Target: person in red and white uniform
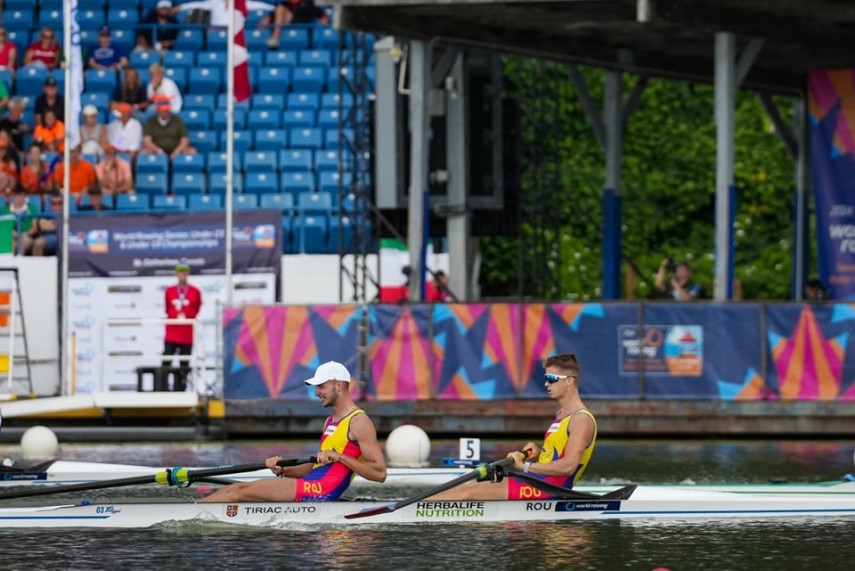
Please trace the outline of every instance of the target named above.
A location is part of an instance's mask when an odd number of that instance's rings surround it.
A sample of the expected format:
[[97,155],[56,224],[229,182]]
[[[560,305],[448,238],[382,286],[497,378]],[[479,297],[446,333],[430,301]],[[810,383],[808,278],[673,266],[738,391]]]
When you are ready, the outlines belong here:
[[[200,290],[187,282],[191,266],[183,263],[177,265],[175,269],[178,283],[172,286],[167,287],[165,291],[165,307],[167,319],[194,320],[199,313],[202,303],[202,295]],[[192,324],[167,324],[165,329],[163,366],[168,366],[175,355],[188,356],[192,354],[194,337],[194,328]],[[183,390],[190,370],[189,360],[182,360],[180,366],[182,373],[182,378],[176,381],[175,390]]]

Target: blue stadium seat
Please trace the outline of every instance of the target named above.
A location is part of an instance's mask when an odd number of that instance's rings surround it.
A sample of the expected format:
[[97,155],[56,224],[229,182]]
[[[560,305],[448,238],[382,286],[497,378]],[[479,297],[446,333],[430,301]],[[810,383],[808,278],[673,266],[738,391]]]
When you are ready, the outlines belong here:
[[84,106],[88,104],[94,105],[101,110],[108,111],[111,93],[103,92],[98,92],[86,91],[81,96],[81,105]]
[[43,85],[48,74],[47,69],[30,66],[26,66],[18,70],[16,85],[16,92],[18,95],[27,96],[34,98],[41,94],[43,90]]
[[253,10],[249,9],[247,15],[246,25],[248,29],[249,28],[256,27],[260,21],[266,16],[271,14],[271,11],[258,9]]
[[314,128],[316,124],[315,110],[290,110],[285,112],[283,119],[283,126],[287,128]]
[[14,43],[18,46],[18,54],[19,52],[18,61],[22,60],[23,55],[22,54],[29,42],[29,31],[26,29],[17,30],[7,28],[7,41]]
[[169,157],[165,154],[146,154],[138,156],[136,164],[136,170],[137,174],[144,173],[161,173],[166,174],[169,169]]
[[333,251],[339,250],[339,233],[343,234],[343,251],[348,251],[351,249],[354,237],[354,228],[351,219],[348,217],[339,218],[338,216],[330,216],[328,221],[329,227],[329,233],[330,245]]
[[319,49],[334,50],[338,49],[339,43],[339,34],[337,30],[329,26],[321,27],[317,27],[313,29],[311,43],[313,49]]
[[167,195],[158,195],[153,197],[152,204],[152,208],[155,210],[178,211],[182,211],[187,209],[187,197],[183,196]]
[[116,28],[111,30],[112,32],[112,38],[115,43],[123,45],[128,53],[131,52],[136,40],[135,30],[132,29]]
[[[233,148],[235,153],[243,153],[249,150],[252,145],[252,132],[245,130],[234,130]],[[227,132],[224,130],[220,132],[219,150],[225,151],[226,147],[226,140]]]
[[289,134],[290,147],[297,149],[307,149],[316,150],[321,149],[323,145],[321,131],[318,129],[304,128],[302,129],[292,129]]
[[315,167],[319,172],[328,171],[338,171],[339,153],[335,150],[322,150],[315,152]]
[[[335,196],[338,195],[341,177],[338,171],[323,171],[318,173],[318,192],[325,192]],[[353,176],[349,173],[345,173],[344,182],[345,185],[349,184]]]
[[292,194],[282,193],[267,193],[260,195],[260,208],[263,209],[285,211],[291,211],[294,207],[294,202]]
[[343,100],[344,104],[343,107],[347,108],[353,105],[353,96],[350,94],[345,94],[341,96],[337,93],[326,93],[322,95],[321,106],[324,109],[339,109],[339,100]]
[[[123,193],[116,196],[116,210],[134,211],[149,210],[149,196],[146,194],[141,194],[137,193],[132,195]],[[140,190],[138,186],[136,190]]]
[[279,129],[282,125],[282,115],[280,111],[258,110],[250,110],[247,116],[247,126],[250,130],[269,129]]
[[339,144],[339,139],[342,134],[345,138],[345,141],[352,141],[354,136],[354,129],[329,129],[325,131],[325,140],[324,149],[337,149]]
[[289,68],[272,67],[270,68],[262,68],[259,72],[257,87],[258,94],[283,94],[287,92],[291,81],[291,73]]
[[4,27],[16,29],[30,29],[34,24],[34,11],[32,8],[27,10],[4,10],[2,20]]
[[315,177],[313,173],[309,171],[297,172],[299,171],[286,171],[281,174],[281,191],[292,195],[296,197],[303,193],[309,193],[314,191],[316,187],[315,182]]
[[182,29],[179,33],[173,49],[197,52],[202,49],[204,42],[204,31],[200,28],[192,28],[190,29]]
[[194,55],[192,52],[186,51],[168,50],[163,53],[163,65],[167,68],[191,68],[195,66]]
[[165,172],[161,173],[156,173],[152,172],[146,173],[140,173],[139,170],[135,176],[135,188],[138,194],[152,195],[165,194],[168,186],[167,176]]
[[[107,0],[79,0],[78,5],[79,10],[103,10],[107,4]],[[44,7],[45,4],[51,0],[42,0],[41,5]],[[138,3],[134,0],[132,4],[135,8]],[[57,0],[61,4],[61,0]]]
[[288,95],[287,102],[287,109],[290,111],[296,110],[313,111],[317,110],[319,107],[320,98],[317,94],[301,93],[292,93]]
[[329,68],[325,71],[326,75],[326,88],[328,92],[336,93],[339,89],[339,82],[343,73],[352,83],[353,73],[354,73],[353,68],[336,67],[338,66]]
[[257,29],[253,29],[245,32],[246,43],[247,49],[250,53],[259,51],[263,52],[268,49],[266,44],[269,34],[267,30]]
[[302,215],[296,217],[294,221],[294,232],[297,243],[297,250],[301,253],[311,254],[314,253],[326,253],[330,251],[327,228],[327,217],[324,215]]
[[287,67],[292,68],[297,66],[298,62],[298,52],[292,51],[271,51],[266,53],[265,57],[264,66],[269,68],[276,67]]
[[199,153],[208,153],[216,150],[218,143],[218,135],[216,131],[198,131],[190,133],[191,142]]
[[277,173],[273,171],[265,172],[247,172],[244,176],[244,191],[250,193],[258,195],[268,193],[275,193],[279,192],[279,179]]
[[288,138],[288,134],[287,130],[281,129],[270,129],[266,130],[257,130],[254,134],[255,139],[253,149],[260,151],[277,151],[287,147]]
[[285,105],[285,98],[283,94],[256,94],[251,97],[251,110],[264,110],[281,112]]
[[175,172],[172,177],[171,191],[175,195],[187,196],[191,194],[205,192],[206,188],[206,181],[205,174],[200,172]]
[[318,67],[299,67],[294,70],[291,84],[295,92],[312,93],[321,93],[326,85],[325,69]]
[[98,70],[90,69],[85,71],[84,75],[85,79],[85,87],[87,92],[108,92],[111,96],[117,84],[117,73],[113,70]]
[[211,47],[210,42],[208,48],[209,51],[201,51],[196,54],[196,62],[198,67],[225,68],[226,62],[226,35],[225,30],[214,30],[209,33],[209,41],[210,41],[210,33],[214,32],[218,33],[222,32],[223,43],[221,47]]
[[245,172],[268,172],[278,171],[278,156],[276,152],[266,151],[249,151],[243,155],[243,164]]
[[363,205],[361,200],[355,194],[351,192],[346,195],[342,201],[341,208],[346,211],[355,212],[362,209]]
[[179,91],[183,93],[187,91],[187,82],[188,72],[187,68],[179,67],[173,67],[169,68],[165,68],[165,76],[173,80],[179,89]]
[[132,51],[129,56],[130,65],[138,70],[145,69],[147,72],[149,66],[154,63],[160,63],[160,57],[157,51],[153,50],[149,50],[147,51]]
[[[217,108],[224,112],[227,106],[227,97],[225,93],[217,95]],[[249,99],[238,102],[235,100],[234,105],[235,110],[249,111],[250,107],[250,99]]]
[[340,115],[337,109],[331,110],[321,110],[318,117],[318,122],[317,126],[323,129],[336,128],[339,126],[340,120]]
[[[210,177],[210,193],[221,195],[225,194],[225,172],[218,173],[212,173]],[[243,176],[236,172],[233,177],[233,193],[243,193]]]
[[[96,30],[105,23],[103,9],[89,8],[85,8],[78,6],[78,22],[81,28]],[[62,20],[61,11],[60,12],[60,21]],[[44,11],[44,7],[42,7],[42,11]]]
[[258,209],[258,196],[255,194],[249,194],[246,193],[242,194],[235,194],[233,197],[233,206],[234,210],[254,210]]
[[[34,5],[33,0],[6,0],[4,4],[4,10],[21,11],[32,10]],[[44,1],[42,4],[42,9],[44,9]],[[58,5],[61,7],[61,4]]]
[[211,123],[210,112],[206,110],[194,109],[189,110],[182,110],[179,115],[186,125],[188,129],[192,131],[199,130],[211,130]]
[[[213,173],[214,172],[224,173],[226,169],[226,153],[217,151],[208,153],[207,158],[208,171]],[[242,154],[235,153],[233,156],[233,170],[237,172],[242,170]]]
[[[213,113],[212,122],[212,128],[217,131],[222,132],[226,130],[227,126],[226,112],[225,108],[220,108]],[[233,117],[234,125],[235,130],[243,130],[246,126],[246,121],[247,111],[235,108]]]
[[316,50],[307,50],[300,52],[299,59],[299,66],[308,66],[329,68],[333,63],[333,59],[329,50]]
[[188,94],[183,97],[183,110],[198,109],[204,110],[209,112],[214,109],[214,107],[216,100],[214,94]]
[[198,67],[191,68],[188,80],[188,91],[192,93],[205,93],[216,94],[220,93],[223,82],[221,69],[212,66],[204,67]]
[[115,5],[110,7],[107,14],[107,20],[111,26],[122,27],[130,27],[135,26],[139,19],[139,13],[135,5],[131,11],[131,9],[114,7]]
[[287,50],[305,50],[309,48],[309,28],[298,25],[292,25],[283,30],[280,36],[280,49]]
[[212,211],[221,210],[223,207],[223,196],[215,194],[203,194],[197,193],[189,195],[188,206],[190,210],[195,212],[202,211]]
[[221,54],[223,65],[225,65],[226,49],[228,40],[227,31],[224,29],[209,29],[207,32],[206,44],[208,52],[199,52],[197,62],[200,65],[210,65],[214,62],[208,60],[207,57],[202,58],[208,54]]
[[205,170],[205,156],[201,154],[182,154],[175,157],[172,165],[173,173],[188,173],[186,172],[197,173]]
[[304,212],[327,212],[331,210],[333,206],[332,194],[328,192],[302,192],[297,195],[297,209]]
[[311,151],[303,150],[284,150],[280,152],[279,159],[280,169],[284,172],[307,172],[313,170],[313,156]]

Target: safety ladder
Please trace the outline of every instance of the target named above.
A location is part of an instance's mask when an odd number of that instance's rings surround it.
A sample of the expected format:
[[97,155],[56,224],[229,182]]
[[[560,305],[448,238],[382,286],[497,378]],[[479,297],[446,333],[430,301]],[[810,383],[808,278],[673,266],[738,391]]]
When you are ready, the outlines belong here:
[[0,401],[15,398],[23,392],[28,396],[33,394],[32,379],[20,289],[18,268],[0,268]]

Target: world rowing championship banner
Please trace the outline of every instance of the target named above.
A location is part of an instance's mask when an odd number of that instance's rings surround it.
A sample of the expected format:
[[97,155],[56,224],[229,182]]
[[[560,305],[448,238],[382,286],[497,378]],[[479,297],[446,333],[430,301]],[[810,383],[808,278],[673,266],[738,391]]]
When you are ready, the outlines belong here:
[[844,300],[855,299],[855,70],[816,70],[809,73],[809,108],[811,123],[811,148],[820,272],[822,280],[831,299]]
[[[219,335],[217,305],[226,302],[225,265],[225,222],[222,212],[201,213],[138,214],[123,216],[72,216],[69,230],[69,327],[73,349],[68,378],[73,380],[75,392],[88,393],[137,389],[136,367],[159,365],[163,344],[165,309],[164,290],[176,282],[174,267],[180,262],[191,266],[189,282],[202,291],[203,304],[196,323],[203,346],[204,358],[212,372],[205,384],[212,382]],[[278,213],[269,211],[234,212],[233,243],[233,303],[238,304],[269,304],[275,302],[281,263],[281,231]]]

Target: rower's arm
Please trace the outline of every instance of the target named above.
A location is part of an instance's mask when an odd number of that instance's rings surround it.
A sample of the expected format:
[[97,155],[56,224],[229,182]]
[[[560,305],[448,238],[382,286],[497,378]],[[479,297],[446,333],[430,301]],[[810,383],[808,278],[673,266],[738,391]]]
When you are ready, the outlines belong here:
[[284,459],[280,456],[275,456],[266,459],[265,463],[270,470],[278,477],[299,478],[309,473],[313,469],[313,464],[308,463],[290,467],[281,467],[276,464],[279,461]]
[[568,424],[569,439],[565,447],[564,456],[554,461],[546,463],[532,463],[529,470],[530,473],[547,476],[569,476],[577,470],[583,454],[594,435],[594,424],[592,419],[586,414],[573,415]]
[[344,464],[354,472],[366,479],[382,483],[386,480],[387,472],[385,460],[382,450],[377,440],[376,430],[372,420],[365,414],[358,414],[352,418],[349,426],[351,439],[357,442],[361,451],[361,459],[354,458],[340,454],[338,460]]

